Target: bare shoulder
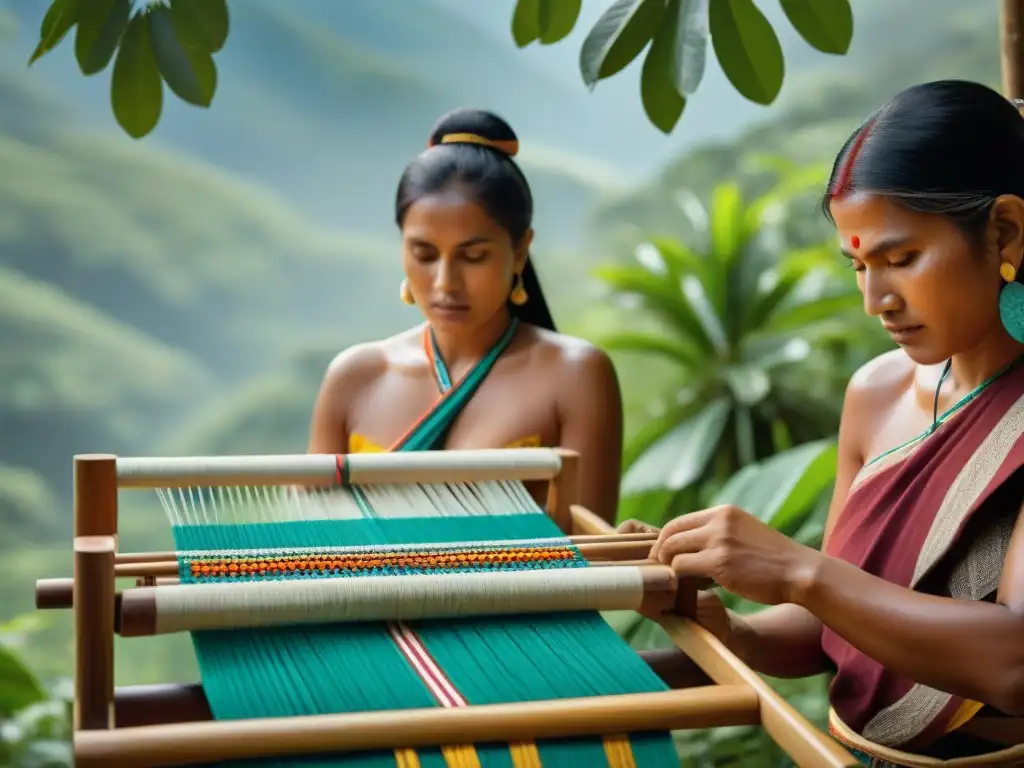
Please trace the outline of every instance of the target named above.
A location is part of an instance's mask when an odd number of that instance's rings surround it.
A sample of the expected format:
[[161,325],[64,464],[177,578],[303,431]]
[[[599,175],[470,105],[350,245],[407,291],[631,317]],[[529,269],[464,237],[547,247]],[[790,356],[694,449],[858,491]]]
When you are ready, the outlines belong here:
[[874,410],[892,405],[895,401],[913,386],[917,366],[902,349],[896,349],[882,354],[861,366],[850,379],[846,395],[846,408]]
[[900,348],[880,355],[861,366],[852,376],[847,388],[843,406],[839,434],[840,459],[859,469],[872,449],[872,441],[892,415],[894,407],[913,384],[915,379],[916,365]]
[[532,341],[540,363],[549,368],[562,379],[578,387],[606,386],[610,383],[618,383],[613,363],[607,353],[587,340],[566,334],[531,327]]
[[417,331],[413,329],[395,335],[389,338],[356,344],[338,353],[330,362],[325,373],[323,388],[335,391],[343,391],[350,395],[375,382],[386,373],[393,363],[398,362],[418,348],[412,340],[419,338]]

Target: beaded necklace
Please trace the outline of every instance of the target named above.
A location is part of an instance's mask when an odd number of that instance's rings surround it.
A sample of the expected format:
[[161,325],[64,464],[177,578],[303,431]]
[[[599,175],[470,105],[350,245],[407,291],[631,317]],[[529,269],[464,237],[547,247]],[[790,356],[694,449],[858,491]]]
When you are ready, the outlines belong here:
[[938,410],[939,398],[941,387],[951,370],[952,358],[948,359],[936,387],[933,403],[933,423],[926,431],[895,447],[884,452],[868,462],[865,466],[870,465],[897,451],[902,449],[931,435],[954,414],[971,402],[996,381],[1023,361],[1024,354],[996,372],[964,396],[939,416]]

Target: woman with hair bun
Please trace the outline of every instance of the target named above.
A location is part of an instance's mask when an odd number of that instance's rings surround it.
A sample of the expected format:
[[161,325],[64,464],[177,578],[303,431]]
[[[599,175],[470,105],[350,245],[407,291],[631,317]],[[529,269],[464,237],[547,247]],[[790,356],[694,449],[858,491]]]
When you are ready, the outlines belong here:
[[[618,383],[608,356],[587,343],[557,333],[529,257],[533,205],[529,185],[513,159],[519,144],[505,121],[487,112],[461,109],[442,118],[431,133],[428,148],[407,166],[396,191],[396,222],[401,231],[405,278],[396,294],[423,312],[425,323],[390,338],[346,349],[330,364],[314,408],[309,452],[326,454],[557,445],[580,453],[580,502],[606,520],[614,520],[618,496],[622,419]],[[366,709],[496,703],[594,695],[611,689],[634,692],[665,690],[665,685],[596,612],[474,619],[465,621],[388,622],[387,632],[362,632],[357,642],[374,650],[372,670],[360,667],[342,652],[330,657],[330,677],[357,691]],[[455,744],[438,748],[394,749],[394,764],[402,768],[509,766],[528,768],[586,765],[613,768],[678,766],[678,758],[669,733],[621,734],[500,744]],[[487,516],[487,538],[526,542],[562,534],[543,514],[515,514]],[[454,532],[433,516],[416,520],[416,543],[475,540],[480,529],[464,516]],[[522,563],[522,553],[514,552],[509,565]],[[531,489],[540,503],[545,488]],[[523,567],[538,566],[527,557]]]
[[[959,80],[916,85],[895,96],[851,135],[838,154],[823,207],[837,229],[844,257],[855,271],[867,314],[877,317],[898,347],[858,370],[848,386],[839,433],[837,478],[821,551],[800,545],[735,506],[694,512],[665,524],[651,554],[681,574],[709,577],[730,592],[772,607],[752,615],[734,615],[710,592],[701,595],[697,619],[754,669],[778,677],[802,677],[832,670],[830,731],[871,766],[1024,765],[1024,120],[1014,105],[986,86]],[[651,660],[665,677],[681,680],[692,665],[679,653],[664,653]]]
[[581,454],[580,503],[609,522],[616,516],[621,455],[622,407],[615,371],[607,355],[587,342],[558,333],[531,261],[533,202],[529,184],[515,161],[518,137],[504,120],[486,111],[461,108],[442,117],[431,132],[427,148],[407,166],[398,184],[395,219],[402,235],[402,256],[405,278],[396,297],[419,308],[426,322],[396,336],[346,349],[331,362],[313,410],[309,453],[352,453],[388,450],[466,449],[541,446],[569,448]]

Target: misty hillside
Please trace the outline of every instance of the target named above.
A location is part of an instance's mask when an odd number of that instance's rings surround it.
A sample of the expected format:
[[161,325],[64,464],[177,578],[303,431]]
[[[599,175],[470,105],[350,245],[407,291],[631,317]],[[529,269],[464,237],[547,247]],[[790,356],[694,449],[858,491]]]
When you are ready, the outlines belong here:
[[[218,55],[219,87],[211,110],[197,110],[168,97],[162,122],[143,144],[178,148],[234,174],[266,184],[327,227],[379,232],[392,232],[394,188],[404,165],[424,148],[431,126],[443,112],[465,105],[490,108],[504,115],[527,142],[521,160],[538,196],[538,226],[551,246],[577,243],[588,206],[621,183],[613,166],[581,151],[566,128],[583,120],[590,147],[612,146],[620,139],[591,107],[583,90],[574,91],[537,72],[515,51],[496,51],[479,32],[424,0],[404,0],[401,4],[371,0],[280,2],[273,0],[248,0],[231,4],[232,32],[225,50]],[[72,47],[68,41],[21,76],[29,81],[53,84],[64,99],[98,128],[116,131],[108,105],[109,71],[84,79],[74,63]],[[27,59],[47,0],[0,0],[11,9],[21,31],[11,49]]]

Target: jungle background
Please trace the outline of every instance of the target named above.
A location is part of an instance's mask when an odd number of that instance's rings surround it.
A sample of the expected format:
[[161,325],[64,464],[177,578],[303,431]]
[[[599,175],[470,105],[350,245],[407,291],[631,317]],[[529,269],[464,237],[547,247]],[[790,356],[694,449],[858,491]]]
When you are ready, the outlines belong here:
[[[559,46],[517,50],[508,33],[512,2],[456,0],[249,0],[232,4],[232,36],[219,58],[219,95],[208,112],[168,101],[158,130],[138,143],[120,132],[109,113],[106,78],[81,78],[68,43],[28,69],[46,3],[41,0],[0,0],[0,766],[66,765],[66,685],[72,661],[70,614],[33,612],[34,579],[70,575],[71,457],[83,451],[131,455],[302,452],[315,392],[329,358],[352,343],[389,334],[418,320],[397,298],[401,275],[392,208],[395,183],[441,113],[464,104],[493,109],[510,121],[522,140],[521,162],[537,197],[535,262],[559,327],[612,350],[624,390],[628,436],[621,516],[659,521],[721,499],[740,503],[806,543],[818,543],[834,470],[834,442],[845,382],[857,365],[890,347],[875,322],[863,318],[852,272],[845,268],[818,205],[829,166],[846,135],[902,86],[946,76],[999,85],[998,4],[993,0],[854,0],[854,42],[844,58],[816,52],[788,27],[775,2],[758,2],[779,33],[787,62],[781,97],[768,108],[747,102],[731,88],[711,55],[704,84],[669,137],[647,123],[637,93],[638,61],[591,92],[581,83],[576,62],[580,40],[607,3],[585,0],[581,25]],[[118,649],[117,685],[196,679],[197,671],[187,637],[133,640]],[[679,735],[679,751],[687,765],[776,765],[782,757],[756,728],[733,728]],[[150,498],[127,498],[121,513],[121,545],[126,549],[169,549],[167,522]],[[817,724],[824,723],[826,679],[771,682]],[[637,648],[665,642],[653,626],[612,614],[608,617]]]

